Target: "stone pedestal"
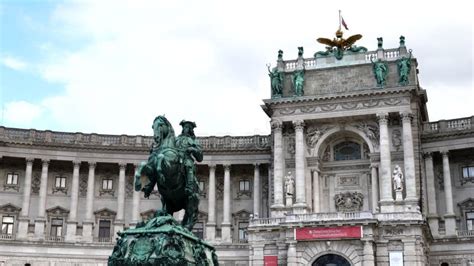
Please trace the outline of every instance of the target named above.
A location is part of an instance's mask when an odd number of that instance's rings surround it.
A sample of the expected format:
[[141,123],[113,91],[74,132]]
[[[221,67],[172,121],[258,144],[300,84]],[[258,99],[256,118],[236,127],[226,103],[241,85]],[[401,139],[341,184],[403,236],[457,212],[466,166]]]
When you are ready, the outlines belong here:
[[232,242],[231,233],[231,224],[223,224],[225,223],[221,224],[221,234],[222,242],[226,243],[230,243]]
[[216,224],[214,223],[206,223],[206,240],[209,241],[214,241],[215,239],[216,228]]
[[68,242],[75,242],[76,240],[76,234],[77,226],[77,222],[73,221],[68,221],[67,223],[65,241]]
[[399,202],[403,200],[403,198],[402,191],[395,191],[395,201]]
[[129,229],[119,234],[119,238],[108,261],[108,266],[143,265],[207,265],[211,266],[218,265],[218,261],[214,247],[204,242],[182,226],[169,215],[154,218],[145,224],[133,229]]
[[17,239],[26,239],[28,238],[28,234],[29,218],[27,217],[19,217],[18,220],[18,232],[16,236]]
[[83,227],[82,238],[84,242],[88,242],[89,243],[93,242],[93,221],[84,221],[83,223]]
[[455,236],[456,234],[456,217],[453,213],[452,215],[446,215],[444,216],[445,220],[445,228],[446,236]]
[[292,207],[293,205],[293,196],[291,195],[286,195],[286,207]]
[[39,217],[35,219],[35,239],[43,240],[45,237],[45,229],[46,219],[42,217]]

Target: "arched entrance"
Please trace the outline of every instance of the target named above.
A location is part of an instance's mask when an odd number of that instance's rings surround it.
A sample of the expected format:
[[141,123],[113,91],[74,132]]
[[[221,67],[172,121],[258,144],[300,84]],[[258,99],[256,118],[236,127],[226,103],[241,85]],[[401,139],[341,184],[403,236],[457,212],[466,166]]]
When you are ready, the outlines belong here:
[[348,260],[341,256],[336,254],[328,254],[321,256],[314,261],[312,265],[313,266],[351,266],[350,262]]

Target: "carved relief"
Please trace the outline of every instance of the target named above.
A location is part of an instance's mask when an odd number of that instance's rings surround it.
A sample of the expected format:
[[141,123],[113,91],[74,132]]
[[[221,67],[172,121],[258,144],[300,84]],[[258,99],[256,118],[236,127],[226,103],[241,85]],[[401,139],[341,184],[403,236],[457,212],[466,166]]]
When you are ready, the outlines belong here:
[[334,198],[337,211],[360,211],[363,205],[363,199],[364,197],[362,193],[358,192],[346,192],[344,193],[336,194]]
[[40,189],[40,183],[41,183],[39,175],[34,175],[32,182],[32,193],[34,194],[38,194]]
[[375,147],[379,145],[379,129],[378,124],[374,123],[372,124],[368,124],[363,122],[356,125],[354,126],[358,129],[364,133],[369,140],[370,138],[370,140],[374,146]]
[[216,178],[216,198],[219,199],[223,199],[223,194],[224,194],[223,192],[224,182],[223,178]]
[[392,144],[395,150],[398,151],[399,151],[402,145],[401,133],[399,129],[394,129],[392,132]]
[[357,176],[338,176],[337,179],[337,185],[340,186],[358,186],[359,184],[359,177]]
[[439,187],[438,185],[439,190],[444,191],[444,178],[443,171],[441,166],[436,166],[438,167],[434,167],[434,172],[436,180],[437,179],[438,183]]
[[126,177],[126,185],[125,189],[126,193],[126,197],[132,197],[133,195],[133,189],[134,191],[133,185],[134,177],[130,175]]
[[329,161],[331,157],[330,146],[327,146],[324,152],[323,153],[322,157],[322,161],[326,161],[325,162]]
[[403,235],[404,232],[402,228],[394,228],[392,229],[386,229],[384,230],[384,234],[387,236],[394,236]]
[[289,136],[287,139],[287,153],[289,157],[293,158],[295,154],[295,140],[294,136]]
[[87,176],[82,175],[80,176],[79,185],[79,194],[81,197],[85,197],[87,194]]

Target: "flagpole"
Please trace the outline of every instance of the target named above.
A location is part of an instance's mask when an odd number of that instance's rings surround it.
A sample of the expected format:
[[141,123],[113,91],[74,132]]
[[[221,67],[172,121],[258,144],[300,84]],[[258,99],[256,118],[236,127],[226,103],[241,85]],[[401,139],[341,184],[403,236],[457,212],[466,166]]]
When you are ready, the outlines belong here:
[[339,10],[339,32],[341,29],[341,10]]

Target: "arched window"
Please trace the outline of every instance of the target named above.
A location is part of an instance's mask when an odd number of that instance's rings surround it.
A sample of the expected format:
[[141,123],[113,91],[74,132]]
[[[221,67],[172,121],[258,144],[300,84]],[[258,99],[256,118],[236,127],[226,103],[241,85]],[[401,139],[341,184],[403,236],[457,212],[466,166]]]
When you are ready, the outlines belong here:
[[357,143],[350,141],[344,141],[339,143],[334,146],[334,159],[335,161],[346,160],[356,160],[361,159],[361,145]]

